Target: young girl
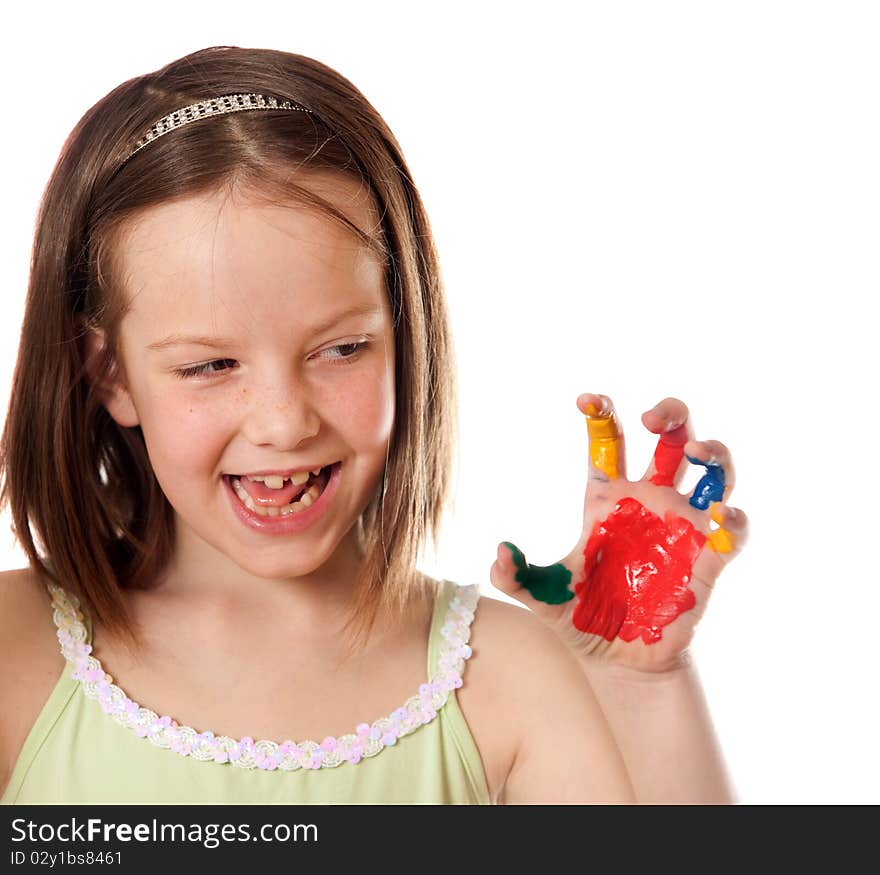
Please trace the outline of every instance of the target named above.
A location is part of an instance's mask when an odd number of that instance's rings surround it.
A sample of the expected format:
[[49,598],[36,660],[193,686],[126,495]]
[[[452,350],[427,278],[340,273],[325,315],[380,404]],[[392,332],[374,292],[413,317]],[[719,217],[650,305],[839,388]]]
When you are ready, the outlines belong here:
[[[724,503],[734,483],[730,454],[720,442],[696,442],[684,403],[670,397],[643,416],[644,426],[660,436],[653,462],[641,480],[628,480],[620,427],[609,397],[586,394],[576,400],[588,426],[590,469],[581,540],[559,564],[539,569],[505,541],[490,572],[493,584],[531,610],[481,596],[477,586],[430,579],[414,567],[426,534],[436,538],[449,487],[455,420],[452,348],[431,228],[394,136],[364,96],[341,75],[314,60],[282,52],[224,47],[202,50],[116,88],[87,112],[68,139],[42,200],[20,347],[3,439],[1,507],[7,504],[30,567],[5,573],[0,588],[2,687],[0,774],[6,803],[267,802],[381,803],[726,802],[733,797],[687,647],[719,572],[745,543],[746,518]],[[707,468],[691,499],[676,490],[691,462]]]

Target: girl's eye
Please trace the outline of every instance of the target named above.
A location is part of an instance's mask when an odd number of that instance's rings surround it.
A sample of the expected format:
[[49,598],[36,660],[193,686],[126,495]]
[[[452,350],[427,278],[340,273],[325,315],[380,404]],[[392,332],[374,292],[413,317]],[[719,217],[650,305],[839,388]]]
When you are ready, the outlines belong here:
[[235,361],[231,359],[213,360],[212,361],[202,364],[180,369],[176,369],[174,372],[176,376],[182,379],[190,378],[198,376],[207,375],[225,370],[226,368],[215,367]]
[[348,350],[347,354],[330,357],[340,363],[350,363],[357,358],[357,354],[368,345],[368,341],[359,341],[336,345],[323,350],[321,354],[329,352],[333,350]]
[[[181,379],[191,378],[221,373],[229,369],[227,365],[236,363],[231,359],[220,359],[201,364],[174,370],[175,375]],[[336,362],[344,364],[353,363],[361,350],[369,345],[369,341],[360,341],[343,344],[339,344],[323,350],[319,355],[336,350],[340,351],[339,355],[328,357]]]

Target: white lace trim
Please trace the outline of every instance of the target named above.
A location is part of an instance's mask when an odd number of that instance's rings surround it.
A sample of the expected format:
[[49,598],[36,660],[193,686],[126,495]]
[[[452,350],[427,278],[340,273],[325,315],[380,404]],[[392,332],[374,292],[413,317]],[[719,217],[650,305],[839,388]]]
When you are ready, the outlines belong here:
[[451,690],[461,687],[464,665],[473,653],[467,643],[479,593],[478,585],[459,586],[449,604],[441,631],[442,639],[437,671],[402,707],[370,724],[360,723],[354,732],[337,738],[328,735],[321,744],[311,740],[295,743],[289,740],[279,743],[245,737],[239,740],[205,731],[200,733],[188,726],[181,726],[167,715],[163,717],[131,700],[104,670],[99,660],[92,656],[78,597],[50,582],[48,586],[53,602],[53,616],[63,657],[74,666],[71,677],[79,682],[85,695],[98,700],[103,710],[117,722],[158,747],[169,749],[197,760],[231,764],[239,768],[290,771],[336,767],[345,762],[355,764],[365,757],[372,757],[434,719],[447,700]]

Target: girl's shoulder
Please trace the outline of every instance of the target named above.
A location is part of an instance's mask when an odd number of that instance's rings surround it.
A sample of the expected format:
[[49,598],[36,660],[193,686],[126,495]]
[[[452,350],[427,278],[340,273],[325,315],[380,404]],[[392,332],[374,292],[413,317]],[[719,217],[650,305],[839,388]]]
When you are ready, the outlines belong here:
[[0,571],[0,663],[4,667],[0,674],[0,699],[5,705],[0,711],[0,794],[4,790],[16,760],[27,736],[63,671],[65,664],[57,639],[50,594],[43,580],[29,568]]
[[585,672],[559,635],[526,608],[482,595],[475,612],[469,643],[474,652],[467,669],[467,681],[456,694],[482,756],[493,802],[505,803],[578,803],[626,799],[629,791],[623,763]]
[[471,629],[471,645],[476,653],[478,647],[482,660],[472,660],[468,670],[476,674],[484,673],[497,690],[503,688],[516,698],[533,689],[539,690],[546,686],[546,673],[558,674],[563,665],[570,675],[578,677],[580,673],[573,657],[557,634],[525,607],[481,594]]
[[469,643],[474,651],[466,670],[466,682],[455,694],[480,752],[493,802],[506,802],[505,789],[517,759],[530,744],[532,734],[542,729],[531,726],[534,709],[552,708],[556,703],[546,692],[549,688],[556,692],[559,682],[568,677],[569,688],[577,683],[572,670],[574,663],[558,636],[526,608],[486,595],[481,593],[471,626]]

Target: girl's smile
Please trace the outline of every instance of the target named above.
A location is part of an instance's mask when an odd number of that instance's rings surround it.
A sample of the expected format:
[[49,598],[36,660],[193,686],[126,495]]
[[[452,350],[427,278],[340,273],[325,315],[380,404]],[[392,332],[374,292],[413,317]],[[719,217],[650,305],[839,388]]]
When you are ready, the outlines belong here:
[[223,480],[234,512],[244,524],[266,534],[281,535],[295,533],[309,527],[323,516],[337,490],[341,475],[342,463],[338,462],[333,465],[322,469],[317,477],[310,476],[308,481],[314,481],[312,485],[291,486],[296,490],[296,497],[283,503],[284,494],[269,498],[260,494],[253,495],[241,485],[241,478],[224,475]]

